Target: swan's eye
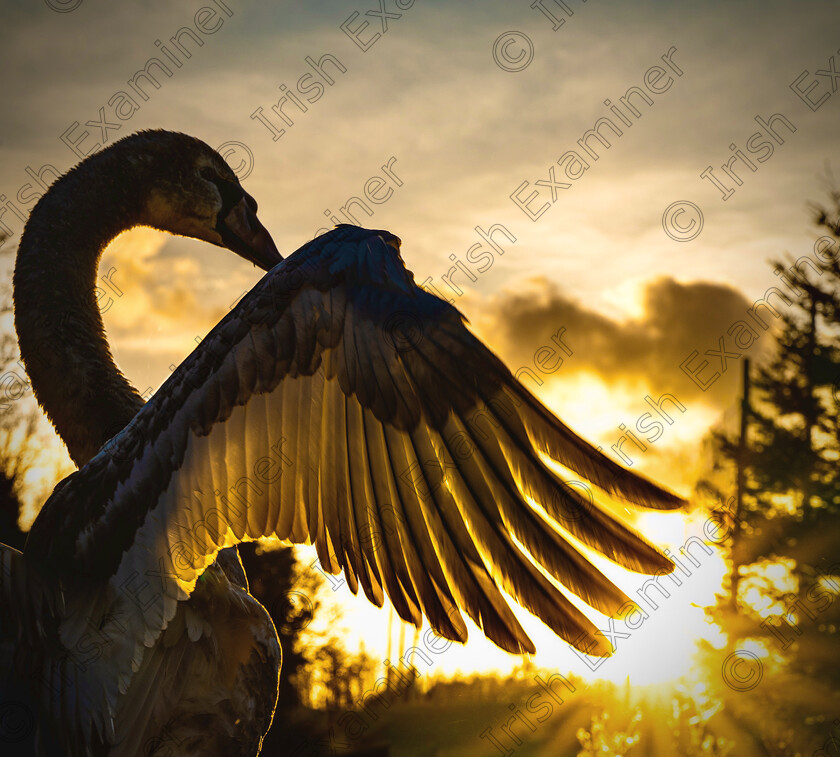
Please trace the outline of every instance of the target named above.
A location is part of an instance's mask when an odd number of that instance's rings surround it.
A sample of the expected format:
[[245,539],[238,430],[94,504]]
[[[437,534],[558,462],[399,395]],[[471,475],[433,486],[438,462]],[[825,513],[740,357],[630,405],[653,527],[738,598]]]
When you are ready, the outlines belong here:
[[208,166],[203,166],[199,171],[200,176],[205,179],[212,181],[216,177],[216,173],[213,168]]

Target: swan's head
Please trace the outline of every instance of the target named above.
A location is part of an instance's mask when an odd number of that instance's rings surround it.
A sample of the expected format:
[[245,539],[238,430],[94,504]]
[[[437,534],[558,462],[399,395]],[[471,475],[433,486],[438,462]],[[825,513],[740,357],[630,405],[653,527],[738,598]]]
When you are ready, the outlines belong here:
[[167,232],[199,239],[227,248],[265,270],[269,270],[282,259],[270,235],[257,218],[257,203],[242,187],[234,172],[219,154],[202,141],[183,134],[165,131],[145,131],[122,140],[134,142],[129,159],[148,188],[140,213],[142,223]]

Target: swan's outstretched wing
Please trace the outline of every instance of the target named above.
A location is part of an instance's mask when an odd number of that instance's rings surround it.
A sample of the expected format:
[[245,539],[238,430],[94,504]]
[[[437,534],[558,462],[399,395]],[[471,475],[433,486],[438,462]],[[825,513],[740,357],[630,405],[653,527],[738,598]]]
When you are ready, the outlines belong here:
[[315,544],[324,569],[344,574],[377,605],[387,593],[402,618],[419,623],[423,614],[441,636],[465,640],[464,610],[496,644],[514,653],[535,650],[508,606],[503,590],[575,646],[600,655],[610,652],[588,620],[555,586],[554,579],[601,611],[613,613],[628,599],[573,545],[566,532],[622,565],[639,572],[668,572],[674,566],[653,547],[598,506],[583,483],[564,481],[540,457],[545,454],[601,489],[643,506],[669,510],[683,503],[678,497],[607,459],[552,415],[465,326],[459,311],[415,286],[398,253],[398,240],[389,234],[343,226],[309,243],[271,271],[204,340],[129,425],[49,501],[27,544],[48,562],[59,563],[72,555],[81,575],[109,576],[112,591],[141,616],[146,645],[156,638],[220,548],[264,536]]

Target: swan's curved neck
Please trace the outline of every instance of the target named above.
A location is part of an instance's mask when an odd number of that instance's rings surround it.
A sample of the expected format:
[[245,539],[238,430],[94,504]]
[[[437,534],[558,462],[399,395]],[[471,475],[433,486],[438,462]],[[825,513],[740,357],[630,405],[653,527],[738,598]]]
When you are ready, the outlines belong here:
[[141,188],[127,176],[131,164],[113,155],[103,155],[101,160],[87,161],[56,182],[33,209],[20,242],[14,276],[14,314],[20,349],[35,395],[68,448],[75,463],[80,466],[87,462],[114,433],[123,428],[143,405],[143,399],[116,367],[108,346],[98,302],[102,290],[97,287],[98,264],[105,246],[119,233],[138,224],[142,205]]

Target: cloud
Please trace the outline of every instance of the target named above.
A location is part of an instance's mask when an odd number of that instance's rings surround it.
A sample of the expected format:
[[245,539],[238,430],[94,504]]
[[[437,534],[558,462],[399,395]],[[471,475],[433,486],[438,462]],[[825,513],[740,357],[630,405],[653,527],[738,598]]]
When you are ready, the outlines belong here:
[[[723,284],[700,282],[681,283],[667,276],[646,283],[643,293],[641,315],[623,320],[618,320],[598,312],[575,300],[553,283],[543,278],[531,279],[521,291],[501,293],[488,302],[480,329],[501,352],[511,365],[536,367],[535,356],[541,345],[551,345],[550,337],[563,327],[567,329],[560,340],[574,353],[564,358],[562,369],[564,378],[576,372],[596,373],[608,384],[642,382],[655,392],[678,391],[680,397],[696,399],[706,394],[679,369],[681,364],[695,349],[700,354],[697,360],[707,359],[710,365],[702,375],[705,379],[720,368],[719,359],[704,353],[718,348],[720,338],[725,335],[725,347],[757,358],[766,352],[772,342],[766,331],[749,349],[737,350],[728,331],[740,321],[754,324],[746,313],[752,304],[740,291]],[[737,359],[730,359],[715,386],[715,394],[728,404],[735,395],[741,365]]]
[[118,365],[142,392],[148,387],[157,387],[170,373],[169,366],[179,364],[196,346],[196,338],[203,338],[228,311],[235,298],[252,287],[261,272],[246,264],[235,266],[223,276],[213,274],[218,262],[226,266],[230,253],[199,242],[177,239],[149,228],[137,228],[116,238],[105,251],[99,268],[98,295],[109,342]]

